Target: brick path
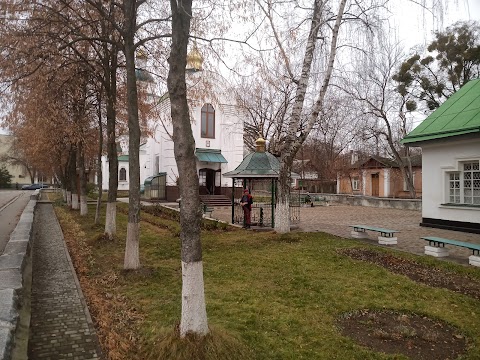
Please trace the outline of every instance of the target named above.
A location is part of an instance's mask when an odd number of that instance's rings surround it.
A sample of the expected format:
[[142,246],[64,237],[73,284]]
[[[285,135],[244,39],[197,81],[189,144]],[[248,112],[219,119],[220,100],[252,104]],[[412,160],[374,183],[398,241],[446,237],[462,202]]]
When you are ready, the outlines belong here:
[[[397,235],[398,244],[389,247],[417,254],[424,254],[425,241],[419,238],[423,236],[435,236],[480,244],[480,234],[475,234],[424,227],[419,226],[422,217],[420,211],[391,209],[334,204],[330,206],[301,207],[299,231],[311,232],[320,231],[343,237],[350,238],[351,224],[367,225],[387,228],[400,231]],[[452,260],[464,264],[468,264],[468,257],[472,252],[467,249],[452,246],[448,246],[451,255],[445,260]],[[214,211],[212,217],[229,222],[231,221],[230,210],[221,208]],[[365,240],[372,244],[377,244],[376,233],[370,233],[371,240]]]
[[63,359],[75,359],[80,360],[99,359],[98,343],[91,320],[88,314],[74,271],[67,253],[62,233],[51,204],[38,204],[35,217],[34,228],[32,299],[32,309],[29,345],[29,360],[44,359],[58,360]]

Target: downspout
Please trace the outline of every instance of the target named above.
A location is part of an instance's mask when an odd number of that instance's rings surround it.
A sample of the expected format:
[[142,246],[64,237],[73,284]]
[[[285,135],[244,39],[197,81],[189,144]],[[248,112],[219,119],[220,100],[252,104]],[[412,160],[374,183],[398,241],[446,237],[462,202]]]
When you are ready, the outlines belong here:
[[234,200],[235,183],[235,178],[232,178],[232,206],[231,210],[232,218],[232,224],[234,224],[234,205],[235,207]]
[[271,205],[271,211],[272,217],[271,215],[272,222],[271,224],[272,228],[275,228],[274,223],[275,225],[275,219],[274,221],[275,213],[275,189],[276,191],[275,184],[275,180],[276,179],[272,178],[272,189],[271,194],[272,192]]

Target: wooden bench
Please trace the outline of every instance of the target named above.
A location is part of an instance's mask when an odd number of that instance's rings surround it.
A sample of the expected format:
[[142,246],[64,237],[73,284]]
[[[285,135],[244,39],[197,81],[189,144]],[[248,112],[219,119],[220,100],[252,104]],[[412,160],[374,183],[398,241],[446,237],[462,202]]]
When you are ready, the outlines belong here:
[[480,266],[480,245],[471,243],[448,239],[437,237],[422,237],[420,238],[430,243],[425,246],[425,254],[430,255],[436,257],[445,257],[449,255],[449,252],[447,248],[445,248],[445,244],[461,247],[467,248],[472,250],[472,254],[469,258],[469,264],[475,266]]
[[330,205],[329,204],[328,200],[324,197],[316,196],[315,195],[312,202],[312,206],[317,205],[326,206]]
[[369,238],[366,231],[372,231],[380,233],[380,236],[378,236],[378,243],[385,245],[392,245],[397,244],[397,237],[393,235],[399,231],[382,228],[363,225],[349,225],[354,228],[351,232],[351,236],[354,238]]

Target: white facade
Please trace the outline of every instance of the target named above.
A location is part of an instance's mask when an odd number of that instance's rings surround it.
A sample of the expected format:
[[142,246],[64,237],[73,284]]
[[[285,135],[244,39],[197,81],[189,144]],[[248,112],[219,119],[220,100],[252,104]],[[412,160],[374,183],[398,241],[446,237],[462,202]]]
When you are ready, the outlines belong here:
[[[464,182],[463,173],[465,164],[478,164],[480,160],[480,142],[478,138],[455,140],[451,138],[421,145],[423,154],[422,161],[422,181],[423,185],[422,204],[422,218],[439,219],[453,221],[476,223],[480,223],[480,202],[470,206],[464,202],[464,198],[467,194],[464,190]],[[456,192],[458,191],[458,204],[454,204],[450,196]],[[452,183],[451,174],[459,174],[459,178],[456,184]],[[458,183],[458,190],[451,190],[451,186],[455,187]],[[480,196],[480,190],[472,190],[476,193]],[[476,180],[480,182],[480,178]]]
[[[209,162],[197,160],[197,173],[205,176],[200,176],[200,185],[206,186],[207,175],[209,184],[213,184],[217,190],[221,187],[231,187],[232,179],[223,177],[224,173],[235,169],[243,161],[243,139],[244,115],[240,108],[236,106],[233,94],[229,92],[224,79],[219,75],[204,71],[189,74],[189,104],[191,116],[191,124],[196,147],[200,151],[211,151],[221,155],[220,159],[227,162]],[[173,131],[170,115],[170,104],[168,96],[158,102],[155,117],[150,120],[149,124],[152,134],[140,147],[140,183],[144,184],[146,178],[162,173],[166,173],[166,186],[177,186],[178,171],[174,155],[174,144],[171,138]],[[202,122],[202,108],[209,103],[214,111],[214,132],[207,137],[202,136],[201,130]],[[119,173],[122,166],[126,166],[127,176],[127,181],[119,181],[119,190],[128,190],[128,163],[119,163]],[[103,168],[103,187],[108,189],[108,163],[104,161]]]

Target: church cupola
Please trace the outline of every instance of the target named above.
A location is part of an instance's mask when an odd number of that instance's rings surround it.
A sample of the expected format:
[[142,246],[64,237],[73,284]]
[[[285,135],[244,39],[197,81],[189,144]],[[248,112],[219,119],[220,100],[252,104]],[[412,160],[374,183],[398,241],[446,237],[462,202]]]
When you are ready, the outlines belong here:
[[197,47],[196,43],[194,43],[193,48],[187,55],[187,61],[186,70],[189,72],[195,72],[200,71],[202,70],[203,60],[204,60],[202,56]]

